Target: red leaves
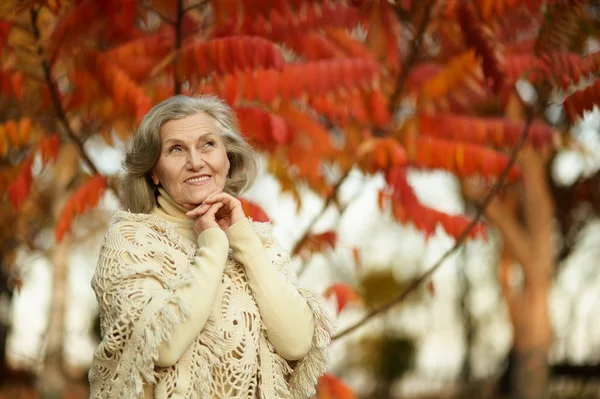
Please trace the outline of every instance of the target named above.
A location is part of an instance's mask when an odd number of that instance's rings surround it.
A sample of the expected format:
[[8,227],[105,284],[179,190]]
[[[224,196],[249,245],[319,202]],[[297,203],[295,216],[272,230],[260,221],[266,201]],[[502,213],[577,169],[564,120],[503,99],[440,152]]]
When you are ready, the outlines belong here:
[[495,93],[499,93],[504,85],[505,76],[504,59],[499,44],[490,28],[485,25],[480,23],[471,4],[463,1],[459,3],[457,11],[458,16],[458,20],[463,31],[463,37],[467,45],[475,49],[476,53],[482,57],[483,63],[482,63],[484,74],[493,82],[493,89]]
[[107,185],[106,179],[100,175],[94,175],[75,192],[67,201],[61,212],[55,231],[56,240],[59,242],[63,239],[64,235],[70,231],[72,223],[76,216],[80,215],[97,205],[99,200]]
[[193,42],[185,46],[182,50],[181,73],[187,76],[201,77],[211,73],[224,74],[259,67],[266,69],[282,70],[284,64],[284,60],[282,55],[272,42],[259,37],[243,36],[232,36],[220,39],[215,39],[205,42]]
[[32,182],[32,172],[31,168],[32,164],[32,158],[28,157],[22,164],[21,169],[16,178],[10,185],[8,188],[9,195],[14,208],[18,211],[22,202],[26,200],[29,195]]
[[287,99],[300,97],[305,93],[311,96],[336,90],[342,87],[347,88],[354,87],[364,84],[371,86],[378,70],[378,65],[370,61],[355,59],[338,59],[334,60],[328,60],[299,64],[287,64],[282,73],[279,80],[279,91],[282,98]]
[[573,122],[579,117],[583,117],[584,111],[592,110],[595,105],[600,103],[600,80],[596,80],[593,84],[581,90],[575,92],[564,100],[564,109],[568,119]]
[[337,312],[341,313],[346,306],[351,303],[359,303],[361,300],[361,295],[353,288],[345,284],[340,283],[336,283],[326,289],[325,293],[322,295],[326,298],[330,298],[332,296],[336,297],[337,308]]
[[[10,185],[8,188],[9,195],[12,203],[15,209],[18,210],[23,201],[26,200],[29,195],[31,186],[33,180],[32,173],[33,156],[29,156],[22,162],[20,171],[15,180]],[[42,167],[51,162],[56,161],[60,147],[60,141],[58,135],[54,135],[45,138],[39,142],[38,147],[42,163]]]
[[[393,190],[390,196],[392,204],[392,211],[396,219],[402,223],[412,222],[416,228],[424,233],[428,237],[434,234],[437,226],[443,227],[447,234],[457,239],[464,231],[469,223],[465,217],[457,215],[451,215],[423,206],[419,201],[412,188],[408,183],[404,168],[394,168],[386,173],[386,180],[388,184]],[[477,223],[467,236],[474,238],[481,236],[485,237],[487,233],[484,223]]]
[[17,121],[13,120],[7,120],[4,124],[0,125],[0,155],[5,156],[10,148],[24,148],[31,144],[32,122],[30,118],[22,118]]
[[398,71],[400,67],[400,53],[398,44],[402,31],[400,24],[394,10],[394,6],[386,0],[374,1],[369,5],[370,19],[370,25],[366,40],[366,44],[373,52],[381,64],[393,71]]
[[404,166],[407,161],[407,157],[405,151],[395,139],[389,138],[369,138],[360,145],[357,151],[358,162],[361,168],[368,173],[374,173],[378,171],[384,171],[393,167]]
[[321,94],[364,86],[373,86],[377,73],[377,64],[369,61],[354,59],[334,59],[298,64],[286,64],[282,71],[260,68],[255,71],[246,71],[222,76],[210,83],[202,85],[198,91],[202,93],[214,93],[224,97],[231,105],[236,105],[243,99],[249,101],[258,101],[263,104],[273,104],[278,100],[290,100],[316,96]]
[[142,88],[106,56],[102,54],[98,54],[89,53],[88,64],[90,69],[101,83],[107,92],[110,93],[113,100],[115,109],[125,108],[136,120],[140,120],[151,108],[152,102]]
[[353,391],[340,380],[336,377],[327,373],[320,377],[317,386],[317,392],[319,396],[319,399],[355,399],[356,397]]
[[236,107],[235,112],[239,122],[242,135],[251,141],[260,148],[272,152],[287,143],[289,138],[289,130],[287,124],[281,116],[259,108],[249,107]]
[[14,96],[18,99],[20,99],[22,91],[23,74],[19,72],[14,72],[6,70],[0,70],[0,94],[1,94],[7,97]]
[[[302,2],[298,10],[293,10],[278,2],[270,3],[269,6],[279,4],[278,10],[274,7],[266,7],[268,14],[261,12],[254,12],[243,15],[236,8],[238,3],[220,2],[213,1],[212,4],[215,8],[215,13],[219,16],[214,34],[220,36],[239,34],[256,35],[283,42],[288,35],[301,34],[311,30],[321,29],[326,26],[333,27],[353,27],[359,22],[358,10],[340,3],[326,2]],[[252,7],[246,8],[256,11],[259,7],[253,2]]]
[[271,220],[268,216],[260,206],[250,201],[243,198],[239,198],[240,203],[241,202],[243,210],[245,215],[251,219],[256,222],[268,222]]
[[306,235],[304,239],[296,246],[295,254],[299,254],[303,259],[307,259],[310,255],[316,252],[322,252],[327,249],[331,249],[335,248],[337,241],[337,234],[333,231],[328,231],[318,234],[310,234]]
[[[497,178],[508,164],[508,157],[503,154],[487,148],[473,144],[429,137],[415,137],[410,136],[405,139],[405,146],[410,163],[423,168],[444,169],[456,174],[461,177],[480,175],[487,179]],[[519,170],[514,165],[509,172],[508,178],[514,181],[519,177]]]
[[[459,141],[464,141],[480,145],[487,145],[499,148],[514,148],[518,142],[525,129],[525,122],[513,122],[503,118],[480,118],[450,114],[436,114],[432,115],[422,114],[419,118],[420,127],[419,131],[422,136],[436,137]],[[526,143],[536,148],[553,145],[556,138],[556,133],[549,125],[536,121],[530,126]]]

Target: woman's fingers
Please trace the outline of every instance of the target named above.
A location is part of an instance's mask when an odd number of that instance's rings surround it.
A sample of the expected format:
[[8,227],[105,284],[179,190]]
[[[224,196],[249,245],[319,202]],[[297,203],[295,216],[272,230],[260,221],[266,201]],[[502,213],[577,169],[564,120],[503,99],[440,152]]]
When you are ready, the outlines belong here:
[[207,218],[216,219],[216,214],[219,210],[221,208],[224,206],[222,203],[217,203],[210,205],[209,209],[205,212],[203,216],[200,217],[204,218]]

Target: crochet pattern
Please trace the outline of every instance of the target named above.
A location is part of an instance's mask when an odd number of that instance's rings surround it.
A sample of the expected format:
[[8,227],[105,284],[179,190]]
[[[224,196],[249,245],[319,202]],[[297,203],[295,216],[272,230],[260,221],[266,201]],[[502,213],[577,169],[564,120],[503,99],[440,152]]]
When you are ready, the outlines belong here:
[[[210,398],[277,399],[282,398],[305,399],[314,394],[317,378],[324,373],[327,360],[327,349],[332,332],[331,315],[326,312],[321,296],[311,290],[299,289],[300,293],[307,301],[314,314],[315,330],[310,352],[298,362],[288,362],[276,353],[268,338],[244,271],[244,266],[229,255],[222,278],[222,282],[209,317],[200,334],[175,365],[168,367],[155,367],[159,347],[164,340],[168,340],[174,325],[187,319],[191,305],[177,296],[176,289],[192,282],[188,270],[198,247],[177,233],[173,224],[151,215],[118,212],[104,240],[92,285],[101,308],[101,323],[102,341],[95,352],[89,375],[92,398],[144,398],[144,384],[153,384],[155,398]],[[297,285],[296,277],[290,266],[289,256],[273,239],[270,224],[253,222],[252,226],[275,266],[292,284]],[[143,286],[146,279],[157,279],[161,289],[149,290]]]

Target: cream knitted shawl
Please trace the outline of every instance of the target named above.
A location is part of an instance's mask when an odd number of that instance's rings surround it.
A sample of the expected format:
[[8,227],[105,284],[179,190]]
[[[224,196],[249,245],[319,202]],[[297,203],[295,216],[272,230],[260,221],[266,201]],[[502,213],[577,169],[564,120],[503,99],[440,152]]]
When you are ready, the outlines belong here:
[[[154,385],[154,398],[218,398],[277,399],[282,398],[305,399],[314,394],[317,378],[324,373],[332,330],[331,317],[326,311],[321,296],[308,289],[298,289],[313,311],[315,327],[311,349],[305,357],[295,362],[289,362],[277,354],[269,342],[256,304],[252,297],[242,265],[229,256],[222,279],[222,284],[207,322],[196,340],[174,366],[161,368],[154,365],[161,342],[169,339],[173,326],[188,317],[190,305],[177,295],[176,288],[189,284],[191,276],[186,271],[197,249],[196,245],[176,232],[176,225],[152,215],[118,212],[104,239],[97,268],[92,283],[101,311],[102,340],[95,352],[89,375],[91,398],[143,398],[145,386]],[[296,278],[289,265],[289,257],[273,239],[270,224],[253,222],[252,226],[278,269],[296,286]],[[141,280],[152,277],[160,281],[163,288],[152,292],[141,289]],[[228,312],[240,312],[243,316],[238,323],[225,322]]]

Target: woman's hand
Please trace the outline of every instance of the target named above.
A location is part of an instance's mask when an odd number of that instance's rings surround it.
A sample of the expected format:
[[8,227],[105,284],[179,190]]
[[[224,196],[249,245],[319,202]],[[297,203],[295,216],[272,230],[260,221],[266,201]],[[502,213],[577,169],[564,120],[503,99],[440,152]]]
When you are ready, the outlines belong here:
[[194,223],[193,227],[193,231],[196,238],[205,230],[211,228],[221,228],[217,221],[216,213],[223,207],[222,203],[217,202],[211,205],[201,214],[197,218]]
[[246,218],[240,201],[228,194],[223,192],[210,194],[200,206],[186,213],[187,216],[192,217],[196,215],[202,215],[214,206],[221,204],[215,215],[216,222],[221,229],[226,230],[232,225]]

